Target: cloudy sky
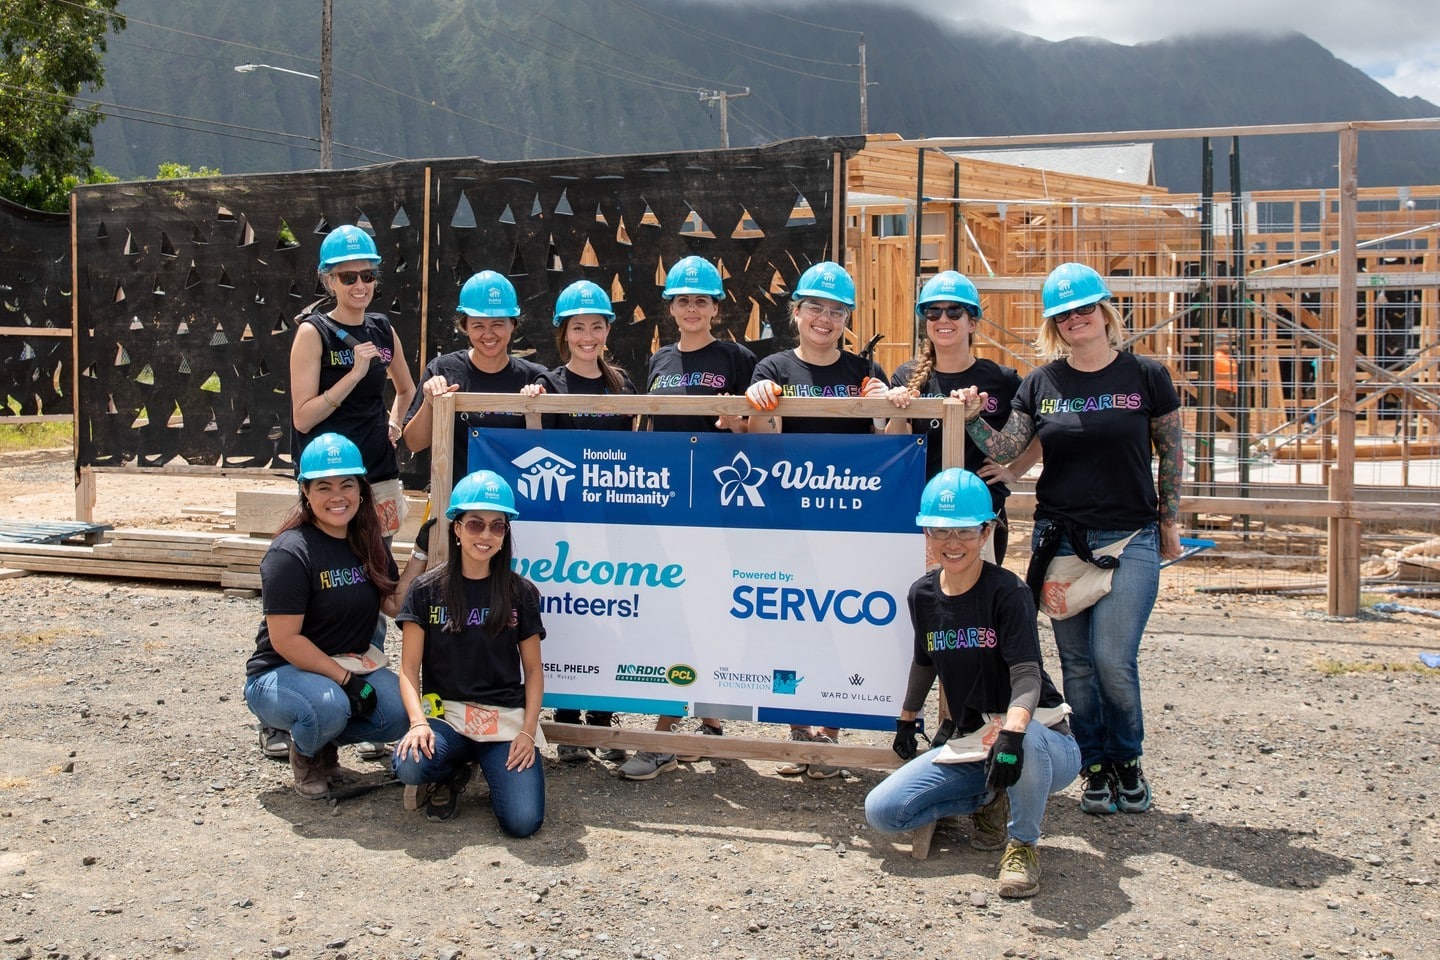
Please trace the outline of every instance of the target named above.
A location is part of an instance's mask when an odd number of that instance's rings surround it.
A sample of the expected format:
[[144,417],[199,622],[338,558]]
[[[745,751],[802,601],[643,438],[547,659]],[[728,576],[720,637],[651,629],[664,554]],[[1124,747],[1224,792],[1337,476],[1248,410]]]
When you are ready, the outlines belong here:
[[1362,70],[1398,94],[1419,96],[1440,105],[1440,4],[1430,0],[1370,0],[1330,3],[1313,0],[1209,0],[1197,3],[1172,0],[890,0],[928,11],[933,17],[992,24],[1050,40],[1092,35],[1125,45],[1204,30],[1296,31],[1306,34],[1345,61]]

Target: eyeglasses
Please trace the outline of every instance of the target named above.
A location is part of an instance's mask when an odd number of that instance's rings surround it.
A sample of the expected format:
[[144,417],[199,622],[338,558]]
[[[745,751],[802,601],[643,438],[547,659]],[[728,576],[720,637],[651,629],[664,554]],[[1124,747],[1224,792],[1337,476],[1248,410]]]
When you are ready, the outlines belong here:
[[962,542],[975,542],[981,539],[985,531],[985,526],[979,527],[961,527],[941,528],[931,527],[925,528],[925,535],[933,540],[946,541],[953,539]]
[[799,302],[798,311],[813,319],[821,317],[841,322],[845,321],[849,315],[849,310],[843,306],[829,307],[817,301],[806,299]]
[[509,520],[497,519],[488,521],[478,518],[468,518],[460,522],[465,532],[473,536],[479,536],[487,531],[495,537],[504,537],[509,527]]
[[1097,303],[1090,303],[1061,313],[1055,314],[1052,318],[1057,324],[1065,322],[1075,316],[1088,316],[1094,313],[1098,305]]
[[368,284],[375,283],[378,276],[376,272],[369,270],[363,271],[342,271],[336,272],[332,275],[344,286],[353,286],[358,280]]
[[959,319],[963,316],[973,318],[973,314],[968,306],[962,305],[952,305],[947,307],[933,306],[927,306],[923,311],[923,315],[927,321],[938,321],[942,315],[953,320]]

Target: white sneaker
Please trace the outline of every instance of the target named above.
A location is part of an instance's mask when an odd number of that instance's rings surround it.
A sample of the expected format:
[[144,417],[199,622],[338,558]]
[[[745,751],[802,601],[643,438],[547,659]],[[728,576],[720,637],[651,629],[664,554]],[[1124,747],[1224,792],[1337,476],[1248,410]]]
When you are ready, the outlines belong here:
[[673,754],[659,754],[646,751],[638,751],[617,770],[620,778],[640,781],[654,779],[662,772],[674,769],[679,765]]

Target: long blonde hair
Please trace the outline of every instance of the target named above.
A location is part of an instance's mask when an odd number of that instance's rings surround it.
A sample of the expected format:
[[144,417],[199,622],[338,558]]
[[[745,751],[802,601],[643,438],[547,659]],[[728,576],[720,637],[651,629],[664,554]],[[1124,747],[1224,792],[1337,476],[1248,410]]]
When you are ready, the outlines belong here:
[[[1054,318],[1045,318],[1036,336],[1035,345],[1040,355],[1047,360],[1068,356],[1072,350],[1060,334]],[[1100,300],[1096,304],[1105,320],[1108,340],[1113,348],[1121,350],[1123,342],[1123,318],[1111,300]]]

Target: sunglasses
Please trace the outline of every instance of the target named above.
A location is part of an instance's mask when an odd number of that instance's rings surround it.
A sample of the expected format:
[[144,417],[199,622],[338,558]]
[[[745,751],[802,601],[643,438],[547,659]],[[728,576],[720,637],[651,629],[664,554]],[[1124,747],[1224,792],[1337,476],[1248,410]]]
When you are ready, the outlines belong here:
[[969,306],[959,305],[952,305],[947,307],[927,306],[923,311],[923,315],[927,321],[937,321],[943,316],[956,321],[962,317],[974,317]]
[[492,536],[503,537],[509,528],[509,520],[499,519],[487,521],[479,518],[469,518],[459,521],[465,532],[473,536],[478,536],[488,531]]
[[378,277],[376,272],[369,270],[363,271],[344,271],[336,272],[332,275],[344,286],[353,286],[358,280],[367,284],[375,283]]
[[942,528],[929,527],[925,529],[925,533],[928,538],[939,541],[957,540],[961,542],[974,542],[980,540],[984,533],[985,527],[964,527]]
[[1056,314],[1051,318],[1057,323],[1065,322],[1073,316],[1088,316],[1094,313],[1098,305],[1097,303],[1090,303],[1067,311]]

